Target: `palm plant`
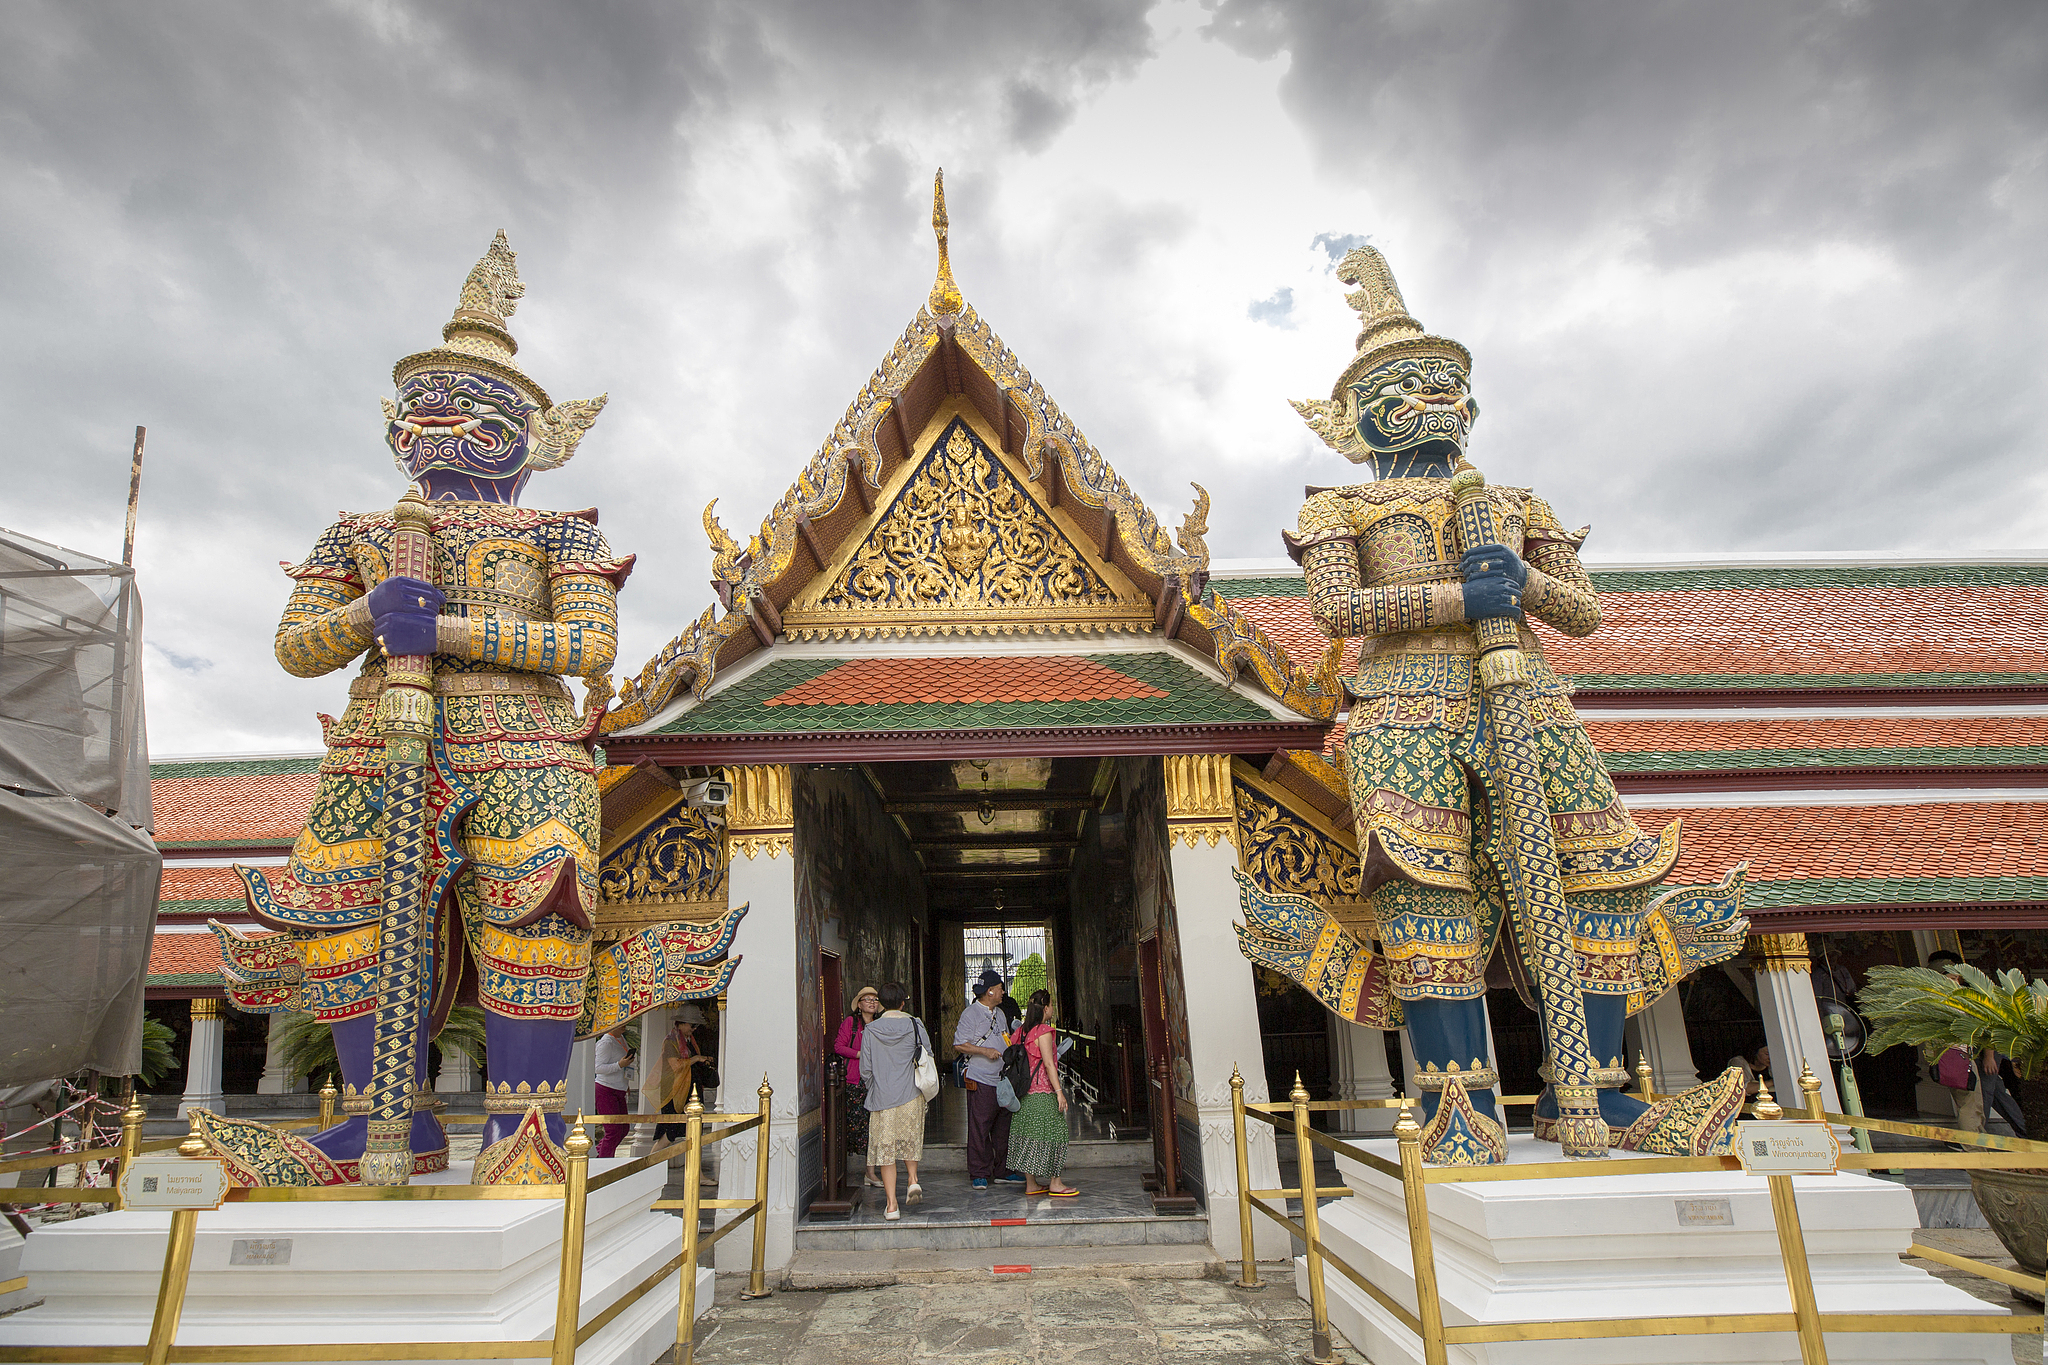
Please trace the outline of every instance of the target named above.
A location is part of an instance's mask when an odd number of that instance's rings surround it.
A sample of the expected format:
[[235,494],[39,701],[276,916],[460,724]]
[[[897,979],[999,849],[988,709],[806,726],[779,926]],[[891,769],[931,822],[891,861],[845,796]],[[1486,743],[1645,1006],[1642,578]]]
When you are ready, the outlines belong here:
[[[272,1024],[280,1063],[287,1076],[305,1076],[321,1084],[330,1075],[339,1076],[339,1064],[330,1027],[308,1013],[280,1015]],[[484,1011],[474,1006],[452,1007],[442,1029],[432,1038],[435,1051],[444,1057],[451,1051],[460,1052],[481,1067],[485,1056]]]
[[155,1019],[144,1019],[140,1073],[141,1082],[144,1087],[153,1088],[172,1070],[180,1069],[182,1065],[175,1053],[175,1033],[170,1027]]
[[1869,983],[1857,998],[1866,1016],[1876,1025],[1867,1049],[1872,1055],[1897,1045],[1942,1050],[1957,1046],[1974,1056],[1987,1046],[2010,1057],[2021,1080],[2019,1099],[2030,1136],[2048,1136],[2048,982],[2027,980],[2020,970],[2002,970],[1995,980],[1969,964],[1957,964],[1954,977],[1930,968],[1878,966],[1869,970]]

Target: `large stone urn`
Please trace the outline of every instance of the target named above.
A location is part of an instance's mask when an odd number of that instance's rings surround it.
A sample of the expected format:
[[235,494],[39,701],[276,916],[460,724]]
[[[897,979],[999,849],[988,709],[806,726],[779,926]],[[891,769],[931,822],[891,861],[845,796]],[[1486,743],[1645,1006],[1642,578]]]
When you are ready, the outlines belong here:
[[1990,1169],[1970,1171],[1972,1190],[1982,1214],[2025,1275],[2041,1277],[2048,1268],[2048,1172]]

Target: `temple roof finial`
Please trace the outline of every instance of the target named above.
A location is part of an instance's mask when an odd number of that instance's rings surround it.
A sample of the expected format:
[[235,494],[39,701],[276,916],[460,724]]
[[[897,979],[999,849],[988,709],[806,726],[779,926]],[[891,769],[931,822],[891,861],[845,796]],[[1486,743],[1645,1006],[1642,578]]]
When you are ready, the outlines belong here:
[[932,223],[938,247],[938,262],[937,275],[928,300],[928,309],[935,316],[958,315],[964,307],[964,300],[952,276],[948,250],[948,220],[941,167],[935,177]]

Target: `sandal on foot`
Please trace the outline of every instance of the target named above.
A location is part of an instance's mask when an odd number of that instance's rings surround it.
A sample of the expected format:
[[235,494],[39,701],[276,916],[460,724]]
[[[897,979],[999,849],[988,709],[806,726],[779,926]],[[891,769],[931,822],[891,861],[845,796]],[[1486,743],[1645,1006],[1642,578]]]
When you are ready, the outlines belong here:
[[893,1208],[885,1209],[884,1215],[884,1219],[888,1221],[895,1221],[900,1219],[900,1210]]
[[1077,1197],[1081,1192],[1075,1188],[1053,1189],[1044,1192],[1051,1197]]
[[909,1204],[916,1204],[920,1202],[922,1197],[922,1189],[920,1184],[912,1183],[905,1192],[905,1202]]

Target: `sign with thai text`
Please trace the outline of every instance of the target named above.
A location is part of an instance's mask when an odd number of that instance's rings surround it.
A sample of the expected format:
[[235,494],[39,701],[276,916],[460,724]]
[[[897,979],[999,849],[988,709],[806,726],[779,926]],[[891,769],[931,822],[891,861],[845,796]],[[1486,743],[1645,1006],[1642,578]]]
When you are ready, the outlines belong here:
[[1738,1124],[1734,1150],[1745,1172],[1754,1175],[1833,1174],[1839,1169],[1840,1145],[1831,1125],[1812,1120],[1755,1120]]
[[293,1238],[237,1238],[231,1242],[230,1266],[284,1266],[290,1264]]
[[124,1207],[130,1209],[211,1210],[220,1208],[230,1187],[223,1163],[215,1158],[191,1158],[173,1155],[137,1158],[120,1173],[120,1186]]

